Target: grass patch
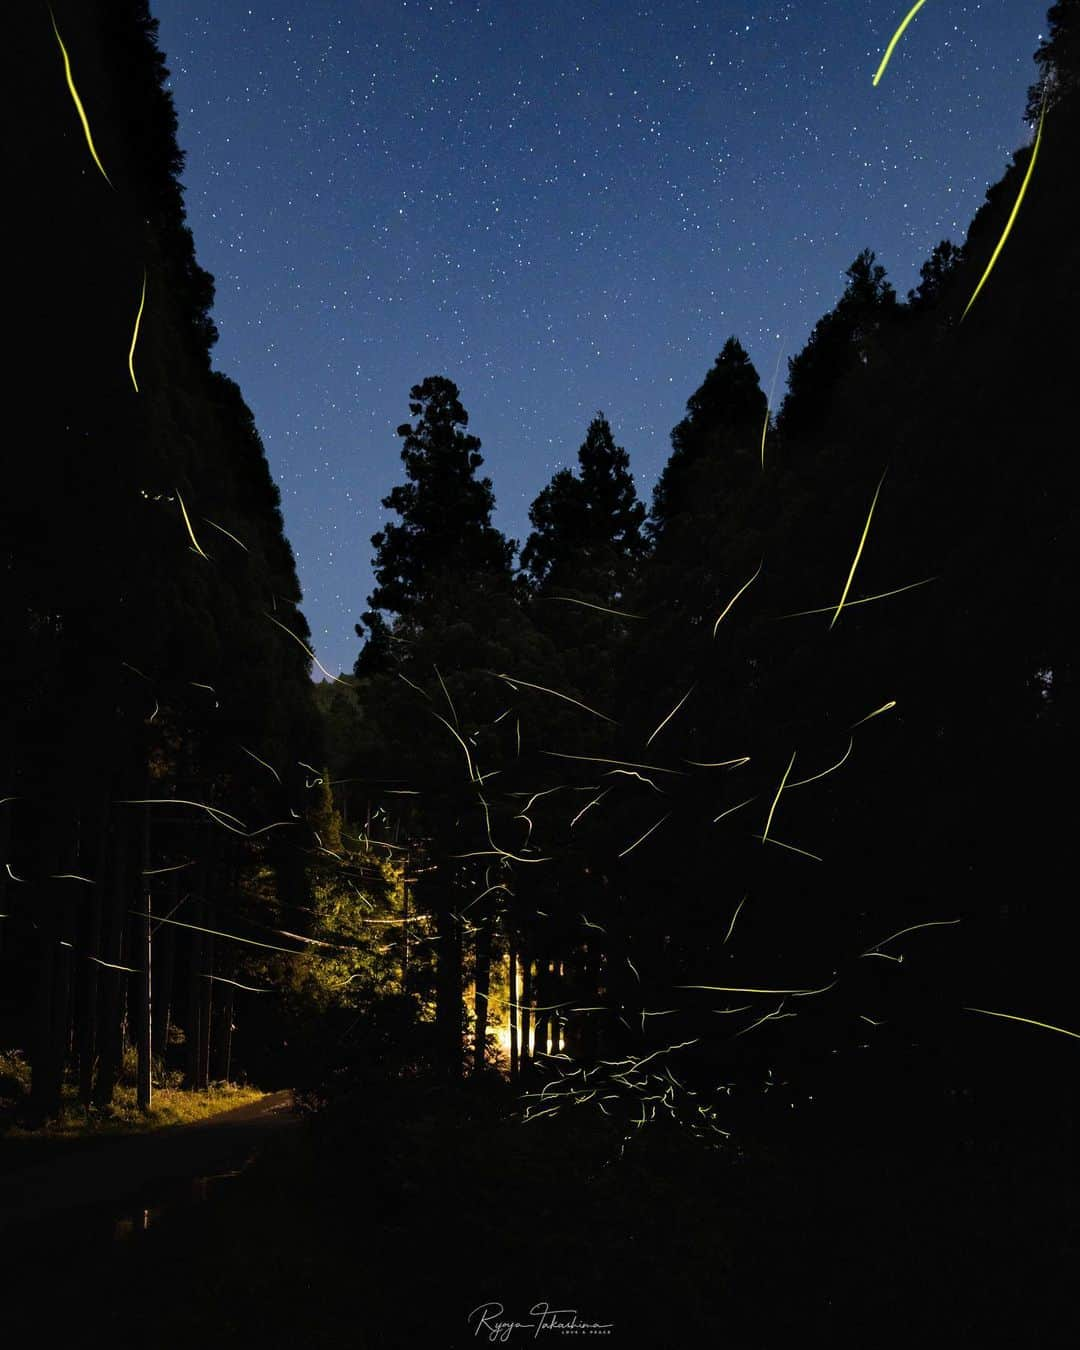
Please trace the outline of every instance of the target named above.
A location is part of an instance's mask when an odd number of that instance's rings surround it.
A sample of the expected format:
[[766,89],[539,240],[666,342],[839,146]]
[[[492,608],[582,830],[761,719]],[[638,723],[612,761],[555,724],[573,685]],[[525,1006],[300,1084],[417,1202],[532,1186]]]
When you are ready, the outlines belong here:
[[29,1130],[15,1123],[19,1109],[30,1093],[29,1067],[20,1051],[0,1052],[0,1135],[8,1139],[73,1138],[144,1133],[169,1127],[197,1123],[225,1111],[257,1102],[268,1094],[254,1087],[224,1082],[211,1084],[206,1090],[186,1090],[174,1084],[154,1088],[150,1112],[142,1112],[137,1105],[137,1092],[133,1083],[121,1081],[116,1087],[112,1104],[105,1109],[87,1108],[77,1099],[77,1086],[72,1082],[65,1084],[60,1114],[40,1127]]

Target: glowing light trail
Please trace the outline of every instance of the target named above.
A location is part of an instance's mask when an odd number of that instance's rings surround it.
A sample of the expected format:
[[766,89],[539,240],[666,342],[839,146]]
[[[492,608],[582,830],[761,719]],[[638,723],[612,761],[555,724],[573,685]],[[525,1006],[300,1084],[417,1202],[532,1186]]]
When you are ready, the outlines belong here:
[[788,789],[790,789],[810,783],[826,776],[840,767],[841,767],[850,755],[853,747],[853,738],[851,738],[847,749],[839,761],[827,769],[806,779],[796,781],[787,785]]
[[817,861],[824,861],[821,857],[809,851],[779,840],[774,837],[768,837],[764,836],[755,836],[765,842],[788,850]]
[[137,394],[139,390],[134,370],[133,360],[139,332],[140,325],[145,305],[147,285],[147,273],[145,267],[144,270],[140,301],[135,321],[131,344],[128,357],[129,371],[135,391]]
[[883,474],[878,484],[874,494],[860,541],[841,597],[829,626],[830,631],[834,626],[844,605],[867,538],[873,513],[876,505],[885,474]]
[[1045,110],[1045,93],[1041,110],[1036,137],[1028,167],[1010,216],[996,247],[982,276],[961,316],[961,323],[966,316],[990,274],[1011,231],[1025,194],[1033,171],[1041,140]]
[[[889,597],[923,586],[937,579],[935,576],[916,583],[912,583],[885,592],[845,602],[847,608]],[[831,612],[835,606],[828,605],[823,607],[819,607],[777,616],[777,621],[796,617]]]
[[639,845],[646,839],[662,824],[669,818],[672,812],[668,812],[653,825],[641,836],[625,849],[617,855],[619,859],[624,857]]
[[748,896],[744,894],[737,906],[733,914],[727,931],[722,941],[722,945],[727,943],[733,930],[739,914]]
[[859,726],[880,714],[892,709],[896,706],[896,700],[890,700],[854,724],[852,724],[852,729]]
[[1076,1039],[1080,1039],[1080,1033],[1063,1028],[1034,1019],[972,1007],[965,1007],[964,1010],[1015,1021],[1054,1031]]
[[300,646],[319,669],[330,681],[342,685],[347,688],[355,687],[349,683],[331,674],[321,663],[310,648],[294,633],[271,615],[264,612],[264,616],[290,636]]
[[895,933],[868,949],[866,954],[877,953],[878,949],[888,943],[908,933],[935,926],[954,926],[960,924],[961,919],[947,921],[931,921],[909,926]]
[[240,745],[241,750],[262,766],[270,771],[278,782],[282,782],[280,776],[274,768],[251,751],[242,745]]
[[95,148],[86,114],[73,80],[71,65],[68,54],[60,35],[53,12],[50,6],[49,11],[55,35],[63,57],[66,81],[78,114],[90,152],[105,181],[112,186]]
[[211,525],[229,538],[246,552],[250,552],[246,545],[238,538],[215,521],[204,517],[203,520]]
[[190,520],[184,502],[178,490],[176,496],[180,506],[184,521],[186,527],[193,546],[197,554],[206,560],[211,561],[201,548],[194,534]]
[[560,752],[542,751],[541,753],[554,757],[593,763],[608,764],[631,768],[684,775],[682,771],[659,766],[590,756],[576,755]]
[[880,64],[873,78],[872,85],[877,86],[896,46],[904,32],[926,0],[917,0],[917,2],[908,13],[894,34],[886,49]]
[[731,609],[740,597],[760,574],[763,567],[763,559],[758,568],[755,572],[743,586],[738,590],[725,607],[715,622],[712,636],[715,638],[718,629],[721,622]]
[[673,987],[679,988],[717,992],[733,992],[765,995],[802,996],[809,996],[823,993],[834,987],[838,981],[834,980],[825,986],[813,989],[790,989],[703,985],[697,984],[677,985]]
[[776,807],[781,795],[788,776],[794,763],[797,752],[793,752],[791,760],[784,773],[770,808],[762,837],[763,843],[768,837],[768,833]]
[[[302,954],[296,949],[287,948],[261,942],[233,934],[163,917],[154,917],[153,921],[158,924],[164,923],[221,937],[249,945],[294,955]],[[129,913],[144,918],[151,918],[144,911],[131,909]]]
[[519,685],[541,692],[545,692],[570,703],[595,716],[614,725],[618,725],[615,720],[575,699],[558,691],[514,677],[496,672],[488,672],[497,678],[503,680],[516,690]]
[[647,747],[683,705],[689,697],[696,685],[692,685],[690,689],[683,696],[656,728],[648,738],[646,742]]
[[641,620],[644,616],[634,614],[601,606],[566,596],[551,596],[545,598],[576,604],[606,613],[622,617],[627,617]]

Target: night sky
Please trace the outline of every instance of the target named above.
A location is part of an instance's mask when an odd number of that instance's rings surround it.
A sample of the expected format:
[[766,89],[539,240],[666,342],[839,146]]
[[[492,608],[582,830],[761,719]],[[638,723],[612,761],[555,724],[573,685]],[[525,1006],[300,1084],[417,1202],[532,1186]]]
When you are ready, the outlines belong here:
[[905,32],[877,89],[870,81],[911,0],[807,0],[800,4],[672,0],[646,7],[623,0],[472,0],[264,0],[218,4],[152,0],[178,111],[188,215],[200,263],[217,278],[215,365],[237,380],[256,417],[282,501],[318,657],[331,670],[350,670],[360,645],[352,630],[372,586],[370,537],[387,516],[379,501],[403,475],[396,426],[408,418],[408,388],[433,373],[455,380],[496,490],[498,527],[524,543],[528,506],[556,469],[573,462],[591,416],[602,409],[631,458],[640,493],[650,492],[670,450],[669,434],[729,334],[741,338],[768,392],[783,347],[772,407],[781,400],[787,361],[843,289],[843,271],[863,247],[873,248],[902,298],[938,240],[962,241],[968,222],[1013,150],[1030,138],[1021,118],[1049,0],[928,0]]

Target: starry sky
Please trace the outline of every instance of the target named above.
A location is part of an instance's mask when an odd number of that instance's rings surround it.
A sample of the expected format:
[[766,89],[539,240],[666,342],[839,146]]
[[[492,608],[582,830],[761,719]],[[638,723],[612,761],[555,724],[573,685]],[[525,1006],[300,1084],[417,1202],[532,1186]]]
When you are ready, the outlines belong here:
[[370,537],[387,517],[380,500],[403,476],[396,426],[408,418],[408,389],[433,373],[456,381],[495,488],[498,527],[524,543],[530,502],[557,469],[574,463],[590,418],[603,409],[646,497],[670,453],[669,435],[729,334],[740,337],[776,407],[782,395],[787,361],[842,292],[844,270],[865,246],[873,249],[902,298],[938,240],[962,241],[968,222],[1016,148],[1031,138],[1021,118],[1049,0],[928,0],[905,31],[877,88],[871,78],[910,0],[661,0],[292,0],[151,0],[178,113],[188,214],[200,262],[217,280],[215,366],[237,380],[256,418],[281,495],[317,656],[332,671],[350,671],[360,644],[353,631],[372,586]]

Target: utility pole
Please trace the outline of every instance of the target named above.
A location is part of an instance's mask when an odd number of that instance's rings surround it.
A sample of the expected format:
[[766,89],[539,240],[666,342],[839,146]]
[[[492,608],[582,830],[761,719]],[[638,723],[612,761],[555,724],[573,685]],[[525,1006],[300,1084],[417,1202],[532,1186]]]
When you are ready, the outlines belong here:
[[150,863],[150,814],[144,810],[142,850],[143,862],[142,895],[142,907],[145,929],[140,935],[143,963],[140,985],[140,1015],[137,1075],[137,1105],[141,1111],[150,1111],[152,1096],[152,1028],[151,999],[152,939],[151,926],[152,916],[150,883],[146,878]]

